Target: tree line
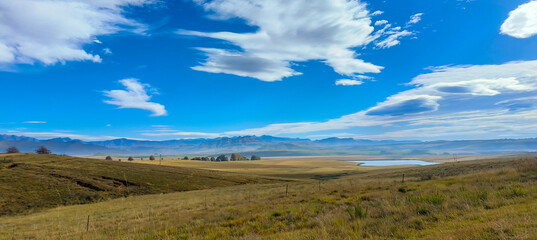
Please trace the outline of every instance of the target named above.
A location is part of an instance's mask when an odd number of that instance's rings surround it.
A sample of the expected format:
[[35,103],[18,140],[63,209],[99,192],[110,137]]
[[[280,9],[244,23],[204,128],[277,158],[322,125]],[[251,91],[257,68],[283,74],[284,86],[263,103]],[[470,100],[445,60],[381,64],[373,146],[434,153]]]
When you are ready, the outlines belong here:
[[[201,157],[199,156],[190,158],[186,156],[182,158],[178,158],[178,160],[187,160],[206,161],[217,162],[238,161],[259,160],[261,160],[261,157],[257,155],[253,155],[249,158],[245,157],[242,155],[238,153],[234,153],[229,157],[227,157],[227,156],[223,154],[216,157]],[[150,155],[148,160],[152,161],[156,159],[155,158],[154,155]],[[110,156],[106,156],[105,160],[112,160],[114,159]],[[129,156],[127,160],[129,161],[133,161],[135,159],[131,156]],[[144,160],[143,156],[140,160]]]

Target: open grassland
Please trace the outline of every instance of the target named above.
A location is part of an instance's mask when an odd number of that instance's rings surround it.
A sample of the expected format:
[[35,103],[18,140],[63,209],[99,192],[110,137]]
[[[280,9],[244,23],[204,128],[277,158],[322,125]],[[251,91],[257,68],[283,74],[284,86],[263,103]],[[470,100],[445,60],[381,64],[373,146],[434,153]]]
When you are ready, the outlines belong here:
[[[352,174],[370,172],[374,170],[383,170],[387,168],[371,167],[359,167],[358,164],[348,161],[351,158],[339,157],[293,157],[289,158],[265,158],[267,160],[247,161],[212,162],[185,160],[171,160],[171,158],[166,158],[162,161],[136,161],[136,163],[143,163],[145,164],[184,167],[238,173],[247,173],[265,176],[298,179],[305,179],[312,178],[319,179],[334,178]],[[392,168],[403,168],[401,167],[389,167]],[[356,160],[356,156],[352,159]]]
[[242,174],[234,174],[198,169],[149,165],[136,165],[127,163],[53,155],[17,154],[0,155],[0,215],[15,214],[64,205],[81,204],[134,195],[165,193],[195,190],[243,184],[266,183],[274,182],[276,180]]
[[[432,166],[363,171],[336,179],[318,180],[307,179],[283,183],[240,185],[210,189],[154,195],[134,196],[92,204],[60,207],[26,215],[0,217],[0,235],[7,238],[52,239],[275,239],[505,239],[537,239],[537,157],[473,161]],[[139,167],[147,166],[142,164],[130,164]]]

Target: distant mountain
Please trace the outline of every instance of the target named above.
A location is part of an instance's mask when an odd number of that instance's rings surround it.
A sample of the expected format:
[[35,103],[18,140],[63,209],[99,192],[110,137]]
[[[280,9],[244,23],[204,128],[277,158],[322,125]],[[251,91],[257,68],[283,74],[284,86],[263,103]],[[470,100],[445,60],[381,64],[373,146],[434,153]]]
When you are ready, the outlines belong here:
[[[99,152],[109,152],[111,149],[106,148],[99,146],[85,143],[79,140],[73,140],[69,141],[65,139],[61,140],[57,139],[41,140],[30,138],[23,137],[18,140],[0,141],[0,152],[10,147],[16,146],[21,152],[33,152],[40,146],[45,146],[49,149],[54,153],[60,154],[79,155],[88,155],[93,154]],[[5,135],[0,135],[3,139],[10,139]]]
[[463,154],[489,154],[537,151],[537,138],[529,139],[468,140],[462,141],[431,141],[427,142],[415,141],[372,140],[335,137],[317,140],[294,138],[275,137],[266,135],[260,136],[248,136],[190,139],[155,141],[128,139],[124,138],[104,141],[93,141],[89,142],[68,138],[56,138],[45,140],[40,140],[29,137],[10,135],[0,135],[0,152],[4,149],[14,146],[23,152],[33,152],[38,146],[43,145],[50,149],[53,153],[75,155],[88,155],[97,153],[106,154],[163,154],[210,155],[235,152],[254,153],[264,156],[301,155],[324,155],[377,154],[384,155],[397,154],[401,155],[450,154],[454,153]]
[[0,135],[0,141],[26,141],[33,142],[37,142],[40,141],[34,138],[22,136],[8,135]]

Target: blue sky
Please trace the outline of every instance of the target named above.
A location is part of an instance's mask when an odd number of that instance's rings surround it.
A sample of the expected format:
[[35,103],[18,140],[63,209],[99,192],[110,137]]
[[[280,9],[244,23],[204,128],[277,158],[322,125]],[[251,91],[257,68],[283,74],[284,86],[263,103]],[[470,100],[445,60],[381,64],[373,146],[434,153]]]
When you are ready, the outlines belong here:
[[92,141],[120,137],[161,140],[168,139],[247,135],[269,135],[316,138],[336,136],[370,139],[481,139],[537,137],[537,1],[520,0],[447,0],[439,1],[417,0],[400,1],[306,0],[287,1],[281,0],[194,0],[190,1],[122,0],[95,1],[85,0],[0,0],[0,105],[3,114],[0,119],[0,134],[13,134],[42,138],[69,137]]

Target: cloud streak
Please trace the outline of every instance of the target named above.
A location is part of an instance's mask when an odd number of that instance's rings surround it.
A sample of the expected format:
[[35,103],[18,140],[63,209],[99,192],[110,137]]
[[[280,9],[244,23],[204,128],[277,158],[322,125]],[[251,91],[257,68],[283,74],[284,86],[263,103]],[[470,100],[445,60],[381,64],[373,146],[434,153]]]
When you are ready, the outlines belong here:
[[148,95],[146,89],[150,87],[150,85],[141,83],[136,79],[125,79],[119,81],[122,85],[126,87],[126,90],[117,90],[103,91],[104,95],[111,99],[103,101],[108,104],[115,105],[119,106],[119,108],[128,108],[148,110],[154,113],[150,116],[164,116],[168,114],[163,105],[148,101],[153,97],[150,95]]
[[234,18],[243,19],[247,25],[259,28],[255,32],[245,33],[223,32],[205,32],[178,30],[178,34],[218,39],[226,41],[238,47],[238,49],[197,48],[206,55],[205,61],[191,69],[213,73],[224,73],[245,77],[249,77],[271,82],[303,74],[293,69],[293,62],[303,62],[311,60],[322,61],[340,75],[352,77],[365,73],[379,73],[383,67],[361,60],[355,49],[359,47],[363,47],[376,40],[391,37],[386,43],[382,43],[383,49],[399,44],[398,39],[411,34],[407,31],[403,31],[399,28],[392,28],[387,22],[378,22],[385,27],[376,33],[371,18],[375,15],[381,15],[380,10],[371,14],[367,9],[365,4],[359,1],[339,0],[330,1],[320,0],[297,0],[292,2],[281,0],[250,1],[246,0],[217,0],[209,1],[197,0],[196,2],[212,15],[208,17],[217,20],[228,20]]
[[[415,88],[395,94],[368,109],[323,122],[307,122],[272,124],[264,127],[226,132],[227,135],[255,135],[270,134],[275,135],[288,134],[321,133],[329,131],[336,135],[340,134],[365,138],[384,138],[388,139],[403,138],[423,139],[428,138],[459,138],[463,139],[471,136],[475,138],[518,137],[533,137],[537,132],[535,127],[537,120],[537,107],[533,102],[537,93],[537,61],[521,61],[495,65],[477,65],[434,68],[432,72],[415,77],[409,84]],[[373,130],[382,132],[378,134],[367,134],[359,132]],[[470,128],[473,134],[468,134]]]

